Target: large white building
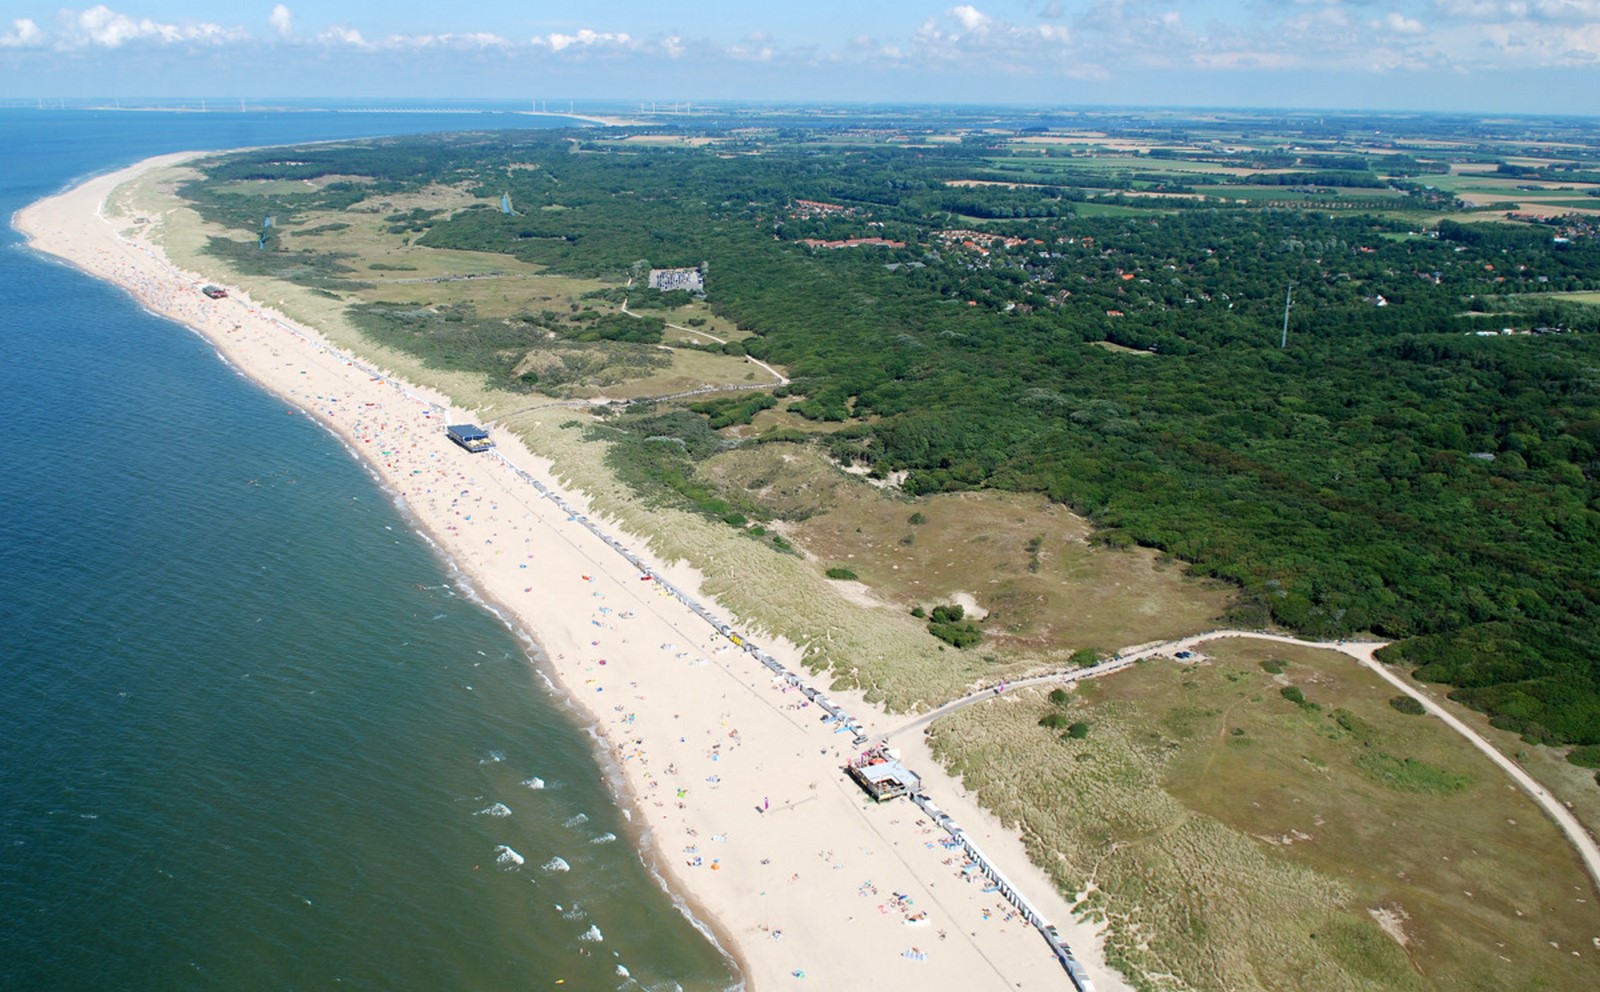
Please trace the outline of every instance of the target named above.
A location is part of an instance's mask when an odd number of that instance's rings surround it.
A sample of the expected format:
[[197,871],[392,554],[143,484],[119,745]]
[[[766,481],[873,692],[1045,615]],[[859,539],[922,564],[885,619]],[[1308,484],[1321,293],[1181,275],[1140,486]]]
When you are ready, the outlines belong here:
[[649,272],[648,287],[663,291],[684,290],[695,293],[703,292],[703,279],[699,267],[685,268],[653,269]]

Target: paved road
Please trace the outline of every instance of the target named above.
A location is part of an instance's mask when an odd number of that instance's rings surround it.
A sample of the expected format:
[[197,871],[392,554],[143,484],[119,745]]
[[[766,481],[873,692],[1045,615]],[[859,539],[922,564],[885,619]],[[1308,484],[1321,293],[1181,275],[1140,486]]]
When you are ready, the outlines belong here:
[[1600,891],[1600,846],[1570,811],[1523,768],[1460,719],[1373,656],[1389,642],[1345,641],[1312,641],[1275,633],[1239,630],[1219,630],[1163,642],[1132,647],[1092,667],[1058,671],[988,686],[922,714],[882,735],[891,741],[910,732],[919,732],[939,717],[1019,687],[1069,683],[1103,676],[1120,671],[1145,658],[1176,655],[1210,641],[1228,638],[1250,638],[1336,651],[1348,655],[1421,704],[1430,713],[1464,738],[1509,775],[1555,822],[1578,853],[1596,888]]

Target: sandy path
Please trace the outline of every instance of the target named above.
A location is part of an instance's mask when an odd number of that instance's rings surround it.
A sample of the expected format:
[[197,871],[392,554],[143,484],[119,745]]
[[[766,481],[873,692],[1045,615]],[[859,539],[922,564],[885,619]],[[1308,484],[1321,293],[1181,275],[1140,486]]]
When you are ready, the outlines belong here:
[[[470,455],[446,441],[443,425],[475,419],[441,397],[374,370],[241,293],[215,301],[197,291],[204,278],[175,269],[150,240],[162,217],[103,217],[99,210],[113,189],[147,169],[183,158],[168,155],[90,182],[19,212],[15,222],[37,247],[125,288],[144,306],[199,331],[237,369],[342,437],[481,594],[541,642],[551,674],[590,718],[615,764],[632,816],[649,833],[650,857],[701,918],[711,920],[753,989],[858,988],[882,982],[914,982],[920,990],[1061,989],[1071,985],[1039,936],[1013,917],[999,897],[961,875],[962,860],[911,804],[872,805],[840,773],[851,744],[819,721],[816,709],[641,575],[609,546],[519,477],[518,469],[559,491],[548,463],[502,435],[499,458]],[[1126,988],[1107,968],[1093,929],[1078,925],[1042,873],[1029,864],[1019,838],[981,810],[936,765],[918,763],[928,790],[1064,935],[1104,992]],[[869,726],[886,721],[862,701],[831,693]],[[763,646],[792,670],[803,671],[793,645],[765,642]],[[666,569],[678,586],[712,607],[686,568]],[[644,541],[613,530],[611,535],[643,556]],[[564,492],[568,504],[587,514],[583,494]]]

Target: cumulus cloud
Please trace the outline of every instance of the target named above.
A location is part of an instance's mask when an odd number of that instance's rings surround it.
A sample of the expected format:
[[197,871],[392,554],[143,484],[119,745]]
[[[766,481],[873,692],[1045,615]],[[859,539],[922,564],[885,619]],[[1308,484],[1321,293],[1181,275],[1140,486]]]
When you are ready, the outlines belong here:
[[129,43],[144,42],[163,44],[187,43],[218,44],[241,40],[249,36],[242,29],[225,27],[209,22],[162,23],[148,18],[134,18],[113,10],[102,4],[79,12],[63,11],[62,16],[66,24],[61,44],[65,47],[96,47],[115,49]]
[[463,51],[470,50],[503,49],[513,47],[510,41],[496,34],[485,32],[467,33],[424,34],[416,35],[391,35],[384,39],[381,47],[392,49],[427,49],[434,48]]
[[770,62],[779,53],[770,36],[762,32],[755,32],[747,35],[737,43],[728,47],[725,54],[736,60],[754,62]]
[[328,47],[346,47],[358,49],[372,49],[376,47],[366,40],[358,29],[346,26],[338,25],[326,29],[318,33],[316,37],[316,43]]
[[18,18],[13,21],[11,29],[0,36],[0,48],[40,47],[43,43],[45,38],[44,33],[33,20],[25,18]]
[[1600,19],[1600,0],[1434,0],[1435,9],[1447,16],[1483,20],[1514,21],[1592,22]]
[[560,52],[570,49],[580,50],[601,47],[630,47],[634,41],[626,32],[598,32],[584,27],[574,34],[554,33],[532,38],[530,43],[537,47],[546,47],[555,52]]
[[1398,12],[1390,12],[1384,19],[1372,23],[1373,28],[1394,32],[1400,34],[1420,34],[1424,32],[1425,28],[1422,22],[1415,18],[1408,17]]
[[1434,27],[1430,35],[1452,64],[1465,69],[1480,70],[1594,66],[1600,63],[1600,0],[1433,0]]
[[937,79],[940,72],[987,73],[1085,79],[1131,78],[1153,70],[1282,73],[1308,69],[1384,73],[1416,69],[1445,69],[1465,72],[1600,65],[1600,0],[1246,0],[1232,5],[1175,0],[938,0],[893,28],[878,27],[872,37],[834,30],[830,40],[817,44],[799,28],[778,37],[761,30],[765,8],[754,4],[741,26],[705,23],[702,34],[685,39],[658,22],[622,31],[613,22],[513,38],[491,31],[442,31],[460,25],[461,12],[442,8],[434,31],[388,34],[381,10],[361,14],[358,20],[319,29],[298,22],[287,1],[267,0],[271,10],[248,30],[199,21],[172,23],[118,12],[106,3],[63,11],[49,33],[23,17],[0,29],[0,50],[35,48],[75,49],[277,43],[277,51],[336,49],[364,53],[416,52],[442,64],[453,53],[541,54],[548,59],[653,61],[659,66],[692,58],[808,69],[857,66],[903,74],[907,80]]
[[944,63],[985,63],[1007,71],[1027,71],[1031,69],[1058,71],[1063,67],[1053,61],[1073,39],[1072,29],[1048,19],[1038,24],[1017,24],[992,15],[969,3],[946,8],[942,17],[928,17],[911,33],[909,57]]
[[992,21],[990,17],[971,5],[959,5],[949,9],[948,14],[957,21],[966,32],[983,33],[987,31]]

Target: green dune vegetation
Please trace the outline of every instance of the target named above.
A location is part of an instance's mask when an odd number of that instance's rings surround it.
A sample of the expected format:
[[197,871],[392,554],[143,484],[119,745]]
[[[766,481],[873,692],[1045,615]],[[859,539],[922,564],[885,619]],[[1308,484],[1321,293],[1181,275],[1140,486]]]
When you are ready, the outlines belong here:
[[1028,837],[1037,857],[1087,913],[1107,920],[1112,959],[1143,988],[1278,989],[1583,989],[1596,982],[1595,938],[1600,937],[1592,890],[1573,851],[1531,801],[1437,721],[1399,712],[1388,684],[1333,652],[1238,640],[1210,643],[1204,664],[1141,663],[1124,676],[1097,681],[1055,701],[1031,690],[962,710],[934,725],[933,747],[980,797]]
[[[767,110],[698,116],[670,133],[652,127],[448,135],[241,152],[205,159],[128,195],[150,201],[177,191],[188,206],[167,216],[168,249],[194,269],[219,273],[406,376],[439,387],[556,462],[557,471],[666,558],[687,560],[757,634],[789,637],[816,667],[894,711],[918,711],[1023,672],[1082,666],[1123,647],[1230,625],[1395,641],[1381,656],[1479,712],[1596,827],[1600,738],[1600,341],[1599,135],[1581,121],[1405,117],[885,111],[868,119]],[[1198,667],[1149,662],[1056,700],[1025,693],[966,709],[931,726],[936,751],[1005,819],[1022,827],[1035,857],[1107,924],[1111,947],[1145,988],[1594,988],[1596,923],[1591,890],[1552,826],[1484,761],[1340,659],[1230,644]]]

